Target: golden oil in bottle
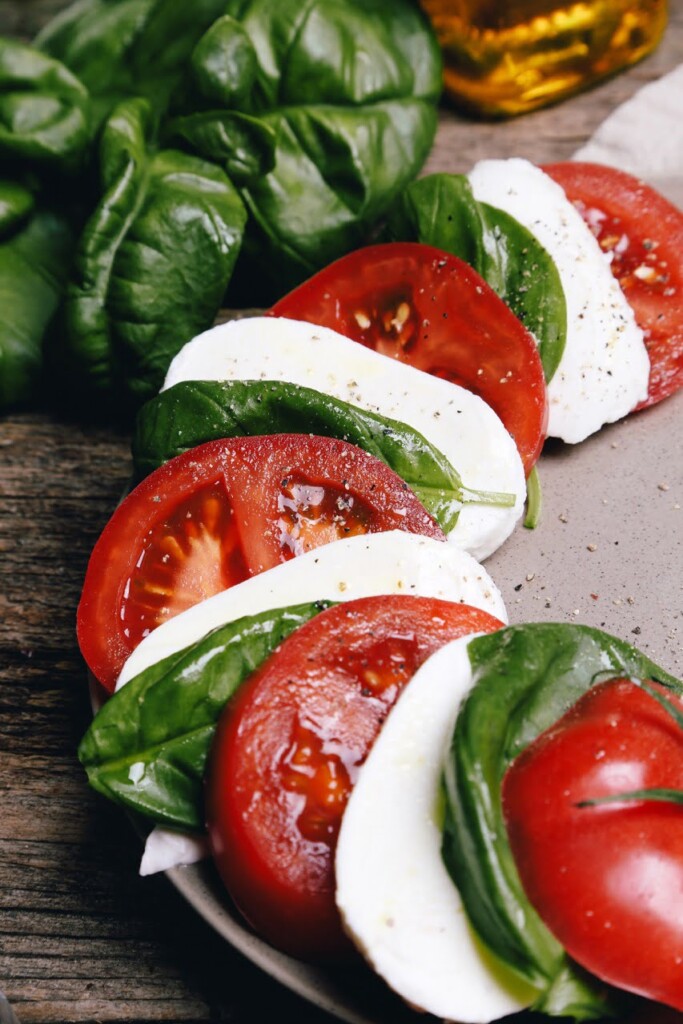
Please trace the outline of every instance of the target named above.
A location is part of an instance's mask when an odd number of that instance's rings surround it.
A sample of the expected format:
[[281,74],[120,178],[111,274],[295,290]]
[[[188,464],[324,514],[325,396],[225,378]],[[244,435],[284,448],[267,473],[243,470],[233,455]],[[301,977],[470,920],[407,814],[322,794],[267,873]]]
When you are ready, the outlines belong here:
[[505,116],[524,113],[572,94],[640,60],[658,44],[667,22],[666,0],[587,0],[565,3],[547,0],[421,0],[431,19],[443,50],[445,66],[444,81],[446,91],[463,109],[488,116]]

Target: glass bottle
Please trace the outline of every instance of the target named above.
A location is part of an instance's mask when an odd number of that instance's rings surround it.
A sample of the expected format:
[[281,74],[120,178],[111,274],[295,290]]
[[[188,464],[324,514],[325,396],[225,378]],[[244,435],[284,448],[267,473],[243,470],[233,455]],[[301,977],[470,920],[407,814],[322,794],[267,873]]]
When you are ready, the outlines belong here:
[[640,60],[658,44],[667,22],[667,0],[584,0],[575,3],[547,0],[422,0],[422,5],[431,18],[443,50],[445,65],[445,89],[455,102],[467,111],[494,117],[524,113],[568,96]]

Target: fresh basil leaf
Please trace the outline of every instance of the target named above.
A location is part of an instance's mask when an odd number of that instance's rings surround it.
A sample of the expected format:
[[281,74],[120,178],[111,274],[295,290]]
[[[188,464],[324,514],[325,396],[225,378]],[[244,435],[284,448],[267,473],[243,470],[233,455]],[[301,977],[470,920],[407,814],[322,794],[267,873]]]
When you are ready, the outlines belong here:
[[63,170],[73,170],[78,167],[91,136],[90,123],[90,104],[88,92],[78,79],[60,62],[30,47],[13,40],[0,38],[0,160],[13,163],[46,165]]
[[290,633],[329,606],[330,602],[314,602],[247,616],[218,628],[193,645],[140,673],[114,694],[99,711],[79,746],[79,758],[87,771],[89,782],[99,793],[167,827],[203,831],[203,779],[210,746],[220,714],[235,691]]
[[402,194],[390,210],[385,229],[387,239],[393,241],[417,241],[456,255],[476,268],[481,275],[485,276],[480,267],[490,272],[489,262],[484,244],[481,205],[475,201],[467,176],[445,173],[435,173],[413,182]]
[[[277,276],[277,289],[290,288],[317,270],[363,242],[370,227],[393,198],[419,170],[430,147],[436,126],[436,114],[433,106],[413,100],[397,99],[354,108],[312,107],[263,115],[276,134],[278,144],[274,172],[248,186],[243,196],[252,216],[253,236],[247,236],[247,253],[253,252],[254,238],[258,238],[256,253],[266,252],[270,276]],[[414,140],[407,153],[406,140]]]
[[140,479],[174,456],[207,441],[225,437],[297,433],[334,437],[353,443],[383,461],[405,481],[447,534],[455,527],[462,504],[469,501],[502,504],[508,496],[470,491],[464,487],[459,474],[442,453],[413,428],[399,421],[370,412],[311,389],[283,381],[182,381],[150,401],[139,411],[132,447],[136,477]]
[[35,42],[40,49],[62,61],[87,87],[93,99],[95,121],[99,125],[120,101],[130,97],[141,96],[147,98],[157,112],[165,111],[170,95],[182,77],[195,44],[214,20],[224,13],[225,0],[193,0],[189,3],[167,0],[79,0],[57,15],[39,34]]
[[[43,336],[63,294],[75,241],[70,225],[62,214],[39,208],[16,232],[0,242],[0,410],[32,404],[39,392],[42,370]],[[26,198],[15,197],[13,209],[17,215],[21,207],[25,210]]]
[[139,404],[159,389],[170,360],[188,339],[211,325],[219,308],[239,250],[246,215],[241,200],[222,170],[210,163],[174,150],[155,151],[150,144],[151,110],[143,99],[121,103],[104,127],[100,150],[103,197],[81,236],[59,326],[53,336],[54,360],[71,392],[109,409],[123,410]]
[[467,176],[442,173],[428,176],[412,183],[399,198],[390,212],[385,231],[386,237],[391,240],[418,241],[454,254],[472,266],[534,335],[538,343],[546,381],[551,379],[561,359],[566,339],[566,302],[558,272],[553,260],[532,234],[522,225],[503,211],[475,200]]
[[[421,168],[436,131],[435,103],[442,87],[440,54],[427,19],[410,0],[373,0],[363,5],[343,0],[281,0],[277,5],[263,0],[235,0],[227,5],[227,16],[215,24],[193,52],[190,92],[184,84],[180,112],[209,111],[218,122],[220,111],[241,110],[269,128],[275,141],[274,165],[270,173],[249,179],[242,194],[251,215],[237,290],[242,298],[264,303],[363,241],[374,221]],[[221,79],[219,53],[228,53],[228,69]]]
[[275,134],[272,128],[263,121],[252,116],[233,111],[208,111],[172,119],[167,125],[164,134],[165,143],[189,149],[205,158],[221,164],[234,182],[241,184],[271,171],[275,163]]
[[682,694],[683,685],[625,642],[586,626],[545,623],[510,627],[472,641],[468,648],[475,683],[459,713],[445,772],[447,803],[443,842],[444,861],[459,889],[471,921],[481,938],[496,954],[540,992],[535,1008],[552,1014],[574,1016],[581,1021],[606,1015],[602,986],[591,984],[590,977],[575,967],[537,915],[524,894],[507,838],[500,797],[501,779],[512,760],[541,733],[557,721],[592,685],[615,676],[651,678]]
[[227,15],[217,19],[197,43],[191,57],[188,75],[173,99],[172,106],[178,112],[195,110],[197,98],[201,101],[200,106],[205,109],[218,108],[222,110],[251,110],[251,95],[256,82],[257,70],[257,56],[248,33],[240,22]]
[[0,180],[0,240],[15,232],[19,225],[26,220],[35,208],[35,198],[32,190],[19,182],[8,180]]

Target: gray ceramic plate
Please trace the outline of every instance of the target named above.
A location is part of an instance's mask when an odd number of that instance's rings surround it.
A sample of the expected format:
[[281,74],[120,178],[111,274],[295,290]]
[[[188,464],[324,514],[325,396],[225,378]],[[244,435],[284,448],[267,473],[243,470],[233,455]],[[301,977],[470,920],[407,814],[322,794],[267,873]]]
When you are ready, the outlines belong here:
[[[520,526],[506,544],[485,564],[504,595],[511,622],[540,621],[579,622],[598,627],[634,644],[672,673],[683,676],[683,391],[662,404],[605,429],[577,447],[548,443],[539,465],[544,501],[541,523],[533,532]],[[310,967],[277,952],[253,935],[236,915],[210,864],[170,870],[169,877],[194,908],[229,942],[276,979],[321,1008],[352,1024],[424,1023],[425,1017],[406,1010],[368,971],[336,972]]]

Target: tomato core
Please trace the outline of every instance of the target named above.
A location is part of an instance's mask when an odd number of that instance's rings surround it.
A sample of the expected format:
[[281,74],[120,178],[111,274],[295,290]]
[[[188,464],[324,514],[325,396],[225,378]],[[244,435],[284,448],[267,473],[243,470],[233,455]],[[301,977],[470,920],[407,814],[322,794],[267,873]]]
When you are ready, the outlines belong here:
[[150,632],[163,622],[206,598],[247,578],[250,574],[233,520],[234,513],[223,482],[219,481],[201,488],[175,507],[162,521],[151,526],[143,542],[139,557],[131,574],[125,583],[120,608],[122,630],[132,649]]

